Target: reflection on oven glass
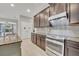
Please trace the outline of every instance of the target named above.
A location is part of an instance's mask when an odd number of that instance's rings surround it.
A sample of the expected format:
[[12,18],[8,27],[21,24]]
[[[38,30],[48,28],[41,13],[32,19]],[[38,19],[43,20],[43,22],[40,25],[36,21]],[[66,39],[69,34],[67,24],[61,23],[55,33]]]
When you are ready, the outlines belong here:
[[47,41],[48,45],[46,46],[50,47],[50,49],[54,50],[60,53],[62,53],[62,46],[51,42]]

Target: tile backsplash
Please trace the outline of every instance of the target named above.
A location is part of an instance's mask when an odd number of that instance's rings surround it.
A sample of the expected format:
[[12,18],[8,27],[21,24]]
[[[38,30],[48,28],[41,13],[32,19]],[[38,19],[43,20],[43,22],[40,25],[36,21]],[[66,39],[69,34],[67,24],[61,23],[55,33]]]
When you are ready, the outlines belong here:
[[35,33],[46,34],[48,33],[60,35],[72,37],[79,37],[79,25],[75,26],[67,26],[63,27],[59,26],[60,27],[54,27],[42,28],[35,28]]
[[48,28],[35,28],[35,33],[41,33],[46,34],[48,32]]
[[64,27],[58,26],[60,27],[55,27],[49,28],[49,32],[52,34],[54,34],[66,36],[73,37],[79,37],[79,25],[75,26],[68,26]]

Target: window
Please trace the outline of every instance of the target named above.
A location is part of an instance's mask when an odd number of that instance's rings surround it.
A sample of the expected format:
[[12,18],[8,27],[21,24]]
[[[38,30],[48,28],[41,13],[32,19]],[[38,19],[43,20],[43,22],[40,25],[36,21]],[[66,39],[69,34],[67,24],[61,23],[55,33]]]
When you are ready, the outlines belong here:
[[6,22],[4,23],[0,23],[0,36],[12,35],[10,34],[14,35],[16,32],[16,23]]

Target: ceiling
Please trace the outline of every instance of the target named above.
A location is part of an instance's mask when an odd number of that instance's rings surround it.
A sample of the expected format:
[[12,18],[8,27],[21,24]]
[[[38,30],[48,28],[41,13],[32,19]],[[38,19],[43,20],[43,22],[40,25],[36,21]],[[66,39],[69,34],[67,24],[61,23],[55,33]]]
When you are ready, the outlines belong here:
[[[20,15],[28,16],[29,17],[33,17],[36,13],[40,12],[40,11],[48,6],[48,4],[46,3],[14,3],[15,6],[13,7],[10,6],[10,3],[3,3],[1,4],[0,2],[0,17],[5,18],[16,18]],[[29,9],[32,11],[28,13],[26,10]]]

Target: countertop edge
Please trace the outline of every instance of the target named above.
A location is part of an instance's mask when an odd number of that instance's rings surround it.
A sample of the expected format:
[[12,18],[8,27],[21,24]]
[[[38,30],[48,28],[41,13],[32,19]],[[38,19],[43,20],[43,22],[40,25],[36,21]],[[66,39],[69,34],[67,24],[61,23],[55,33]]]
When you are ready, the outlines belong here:
[[0,44],[0,46],[5,45],[7,45],[17,43],[22,42],[22,40],[18,41],[8,43]]

